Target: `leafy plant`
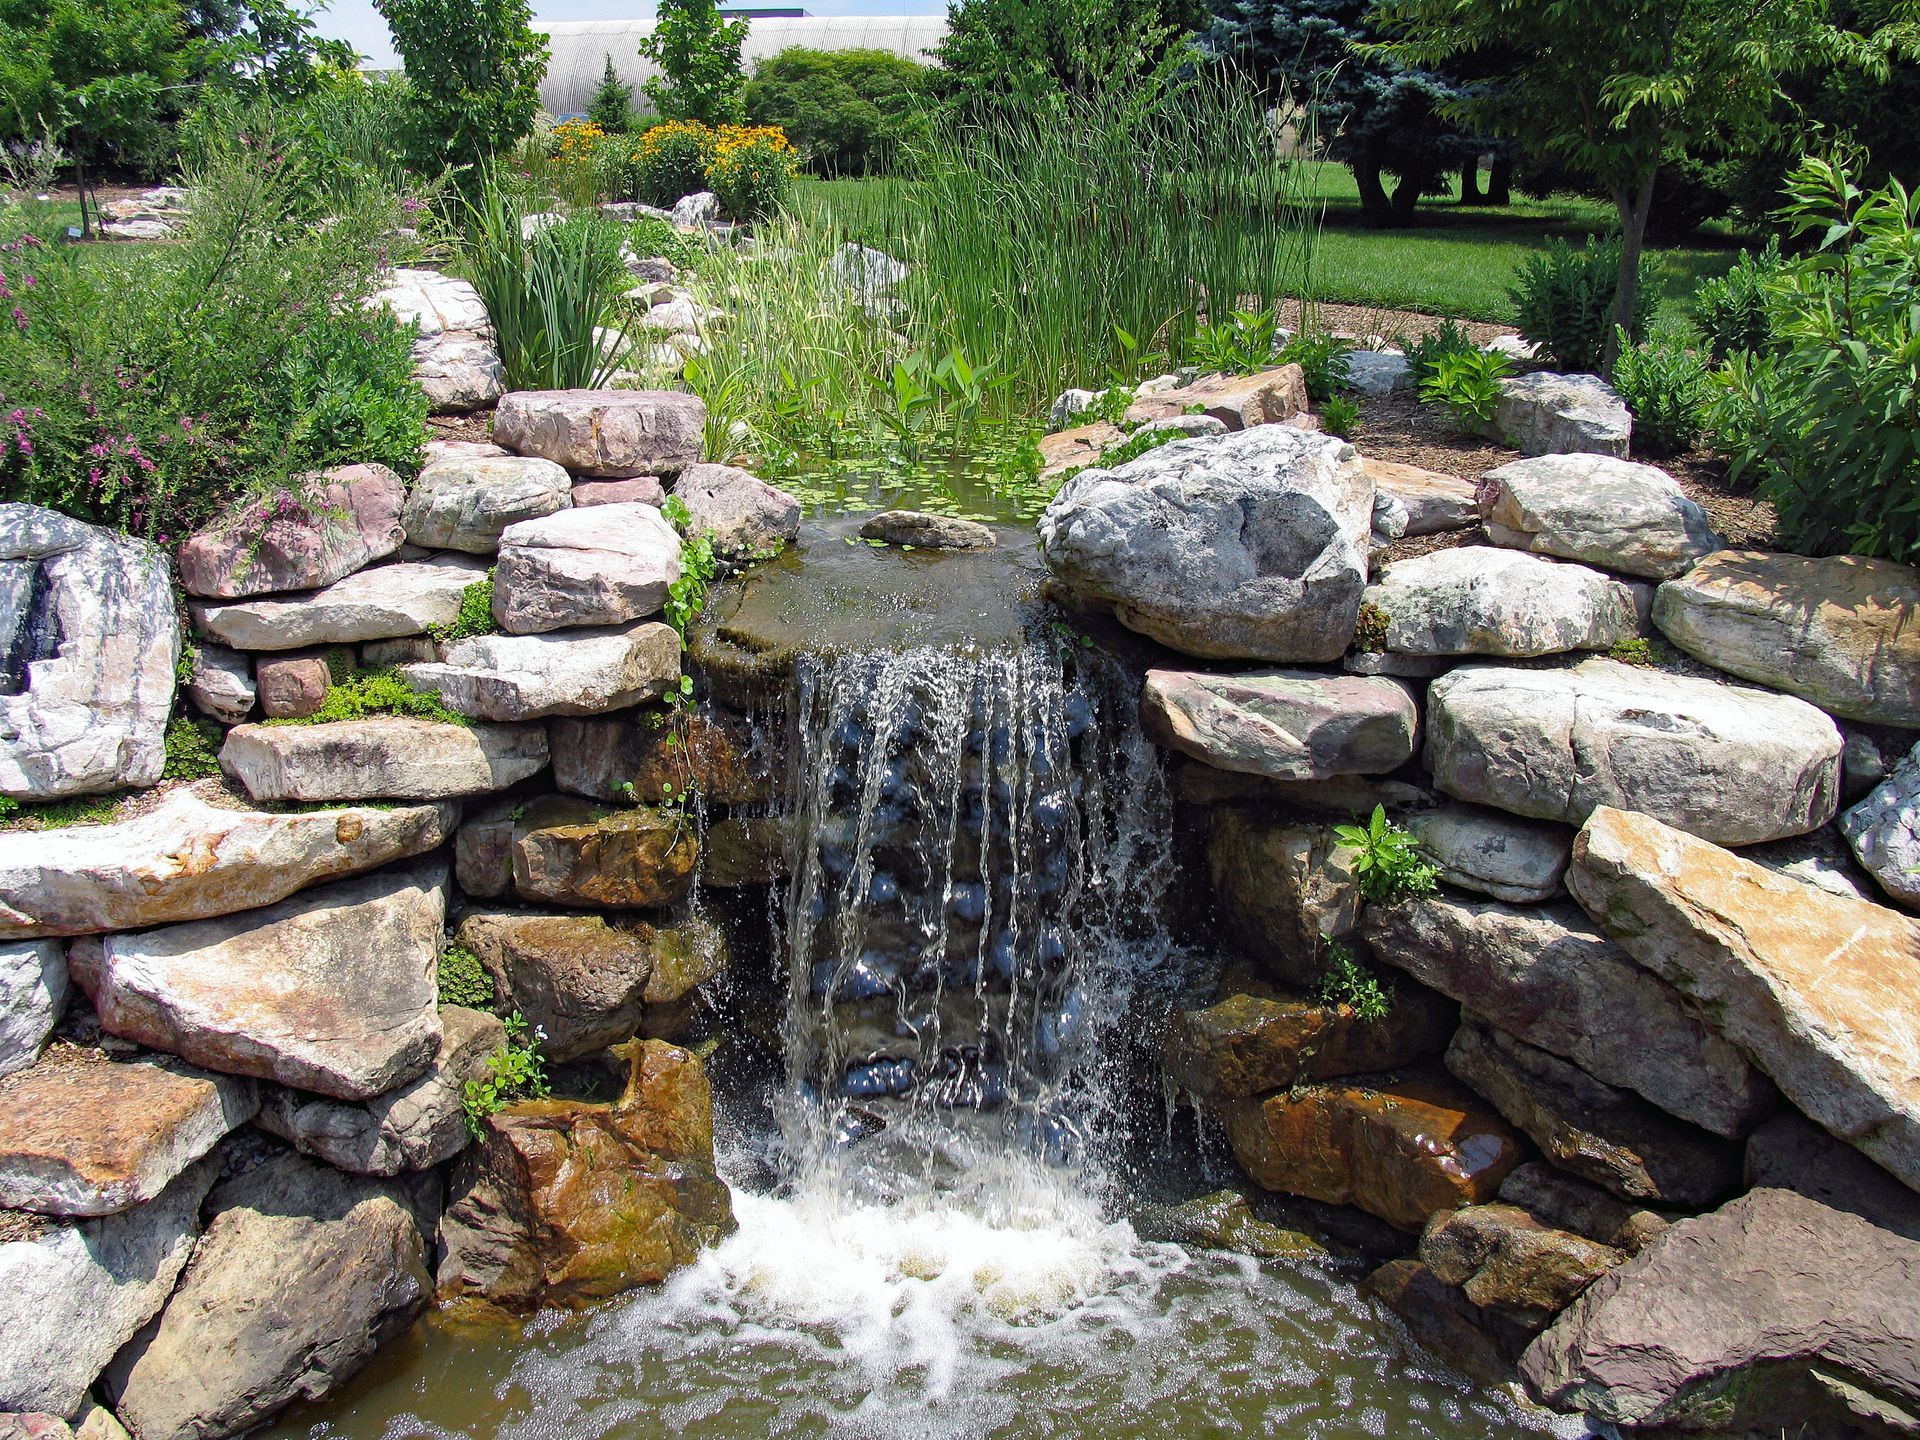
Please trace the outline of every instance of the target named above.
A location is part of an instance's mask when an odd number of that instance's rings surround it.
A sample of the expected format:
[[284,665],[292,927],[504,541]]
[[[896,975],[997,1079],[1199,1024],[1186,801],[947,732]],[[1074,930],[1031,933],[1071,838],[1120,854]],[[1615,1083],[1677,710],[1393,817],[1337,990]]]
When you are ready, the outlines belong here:
[[1606,652],[1608,658],[1620,663],[1640,667],[1654,667],[1663,663],[1671,653],[1660,642],[1644,637],[1628,637],[1615,642]]
[[645,83],[645,91],[657,112],[670,119],[689,119],[712,125],[740,121],[743,117],[744,74],[740,50],[748,32],[748,20],[723,16],[715,0],[658,0],[653,28],[640,44],[639,53],[656,64],[662,73]]
[[1278,333],[1278,315],[1276,310],[1268,309],[1256,312],[1233,310],[1225,320],[1198,325],[1185,352],[1188,361],[1204,370],[1232,374],[1247,373],[1273,365]]
[[1766,286],[1783,264],[1777,236],[1770,239],[1766,248],[1758,253],[1744,251],[1725,275],[1699,283],[1692,297],[1694,318],[1704,338],[1709,355],[1717,363],[1736,353],[1760,354],[1770,349]]
[[723,213],[737,220],[749,221],[763,218],[784,206],[790,200],[798,156],[784,133],[777,127],[727,127],[721,128],[705,178]]
[[1480,349],[1464,328],[1450,318],[1442,321],[1438,327],[1414,340],[1407,341],[1401,346],[1409,362],[1410,376],[1416,388],[1436,373],[1441,358],[1447,355],[1475,351]]
[[698,241],[681,233],[668,221],[650,216],[641,216],[628,226],[626,244],[636,256],[663,258],[680,270],[696,269],[704,257],[706,247]]
[[1301,366],[1309,399],[1317,403],[1331,399],[1346,381],[1349,369],[1347,358],[1356,347],[1353,341],[1322,330],[1304,330],[1284,345],[1274,358],[1281,363],[1294,363]]
[[1511,363],[1505,355],[1473,349],[1445,354],[1439,357],[1434,374],[1421,383],[1419,392],[1422,402],[1444,406],[1463,430],[1471,434],[1484,433],[1494,422],[1501,395],[1501,381],[1511,373]]
[[1353,851],[1352,869],[1362,895],[1367,901],[1381,901],[1404,896],[1426,895],[1435,892],[1438,868],[1424,858],[1421,848],[1413,836],[1388,818],[1383,806],[1376,805],[1367,823],[1334,825],[1336,841]]
[[1350,439],[1359,419],[1360,407],[1357,401],[1348,396],[1334,396],[1325,401],[1320,408],[1320,417],[1323,427],[1327,432],[1344,439]]
[[318,725],[382,716],[400,716],[469,726],[472,720],[448,708],[437,695],[416,690],[392,667],[353,672],[329,686],[320,709],[308,717],[265,720],[267,725]]
[[489,1011],[494,1003],[494,991],[492,981],[477,955],[469,947],[451,943],[441,951],[436,972],[439,1003]]
[[163,736],[164,756],[162,778],[170,780],[195,780],[220,774],[218,754],[222,736],[218,726],[177,714],[168,723]]
[[1376,1023],[1390,1014],[1393,994],[1390,984],[1383,983],[1375,973],[1356,959],[1349,948],[1338,942],[1329,942],[1327,948],[1328,962],[1317,992],[1320,1003],[1330,1007],[1346,1006],[1363,1023]]
[[428,627],[434,641],[445,644],[477,636],[495,633],[498,628],[492,613],[494,586],[494,571],[490,568],[486,577],[471,583],[464,588],[456,614],[452,621]]
[[[1613,308],[1622,262],[1622,244],[1618,237],[1589,237],[1581,250],[1558,237],[1550,238],[1546,252],[1527,255],[1510,292],[1522,337],[1539,345],[1558,370],[1571,373],[1593,373],[1602,370],[1613,331]],[[1625,329],[1631,344],[1644,340],[1657,300],[1653,260],[1643,255],[1632,321]]]
[[470,1136],[476,1140],[483,1136],[486,1120],[517,1099],[547,1097],[549,1084],[539,1046],[545,1035],[538,1030],[530,1031],[524,1019],[517,1011],[504,1019],[507,1034],[503,1045],[488,1056],[482,1073],[464,1082],[461,1105]]
[[1672,336],[1659,335],[1639,346],[1622,345],[1615,369],[1613,385],[1633,415],[1632,446],[1635,452],[1657,457],[1681,453],[1691,448],[1701,433],[1711,390],[1708,368],[1700,356]]
[[549,57],[544,41],[532,28],[528,0],[374,0],[404,63],[413,122],[405,139],[418,164],[430,174],[446,167],[469,167],[468,179],[476,184],[490,159],[532,131],[539,110],[538,87]]
[[1354,648],[1361,653],[1381,653],[1385,651],[1389,634],[1390,618],[1386,611],[1372,601],[1362,603],[1359,610],[1354,640]]
[[688,626],[704,611],[709,585],[719,569],[711,532],[694,530],[690,513],[681,497],[669,494],[662,508],[662,514],[682,535],[681,576],[670,585],[663,611],[664,620],[679,634],[684,648]]
[[906,144],[925,130],[923,106],[930,88],[930,67],[888,51],[870,49],[826,50],[792,47],[760,61],[744,91],[744,106],[750,123],[780,126],[793,142],[809,169],[828,177],[889,174],[900,161]]
[[707,188],[707,172],[714,159],[718,141],[716,132],[700,120],[674,119],[647,129],[633,151],[632,166],[636,194],[640,200],[658,206],[671,206],[680,198]]

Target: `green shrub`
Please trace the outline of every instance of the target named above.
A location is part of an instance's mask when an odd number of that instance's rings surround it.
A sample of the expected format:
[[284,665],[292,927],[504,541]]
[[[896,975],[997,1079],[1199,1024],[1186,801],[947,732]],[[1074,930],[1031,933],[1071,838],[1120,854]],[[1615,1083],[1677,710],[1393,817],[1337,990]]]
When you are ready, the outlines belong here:
[[492,981],[478,957],[470,948],[452,943],[442,950],[437,967],[437,986],[439,1002],[479,1010],[490,1010],[495,1002]]
[[[1621,266],[1622,248],[1619,237],[1589,238],[1582,250],[1555,236],[1546,251],[1526,257],[1510,294],[1518,315],[1518,329],[1523,338],[1539,345],[1557,369],[1571,373],[1597,372],[1613,328],[1612,309]],[[1635,344],[1644,339],[1658,298],[1657,274],[1652,256],[1642,254],[1637,310],[1628,333]]]
[[207,721],[176,715],[169,722],[164,733],[164,755],[163,778],[170,780],[196,780],[220,774],[218,753],[223,736],[219,727]]
[[645,130],[633,151],[632,170],[637,198],[648,204],[670,207],[683,196],[707,189],[707,172],[716,154],[717,136],[712,128],[694,121],[672,120]]
[[1307,330],[1289,340],[1274,357],[1277,362],[1300,364],[1309,400],[1319,403],[1330,399],[1347,380],[1349,371],[1348,358],[1355,348],[1355,341],[1320,330]]
[[1423,858],[1423,852],[1414,837],[1387,817],[1383,806],[1376,806],[1365,825],[1346,824],[1333,826],[1338,844],[1353,850],[1352,869],[1363,898],[1372,901],[1431,894],[1436,889],[1437,867]]
[[1797,231],[1821,236],[1813,252],[1785,262],[1764,289],[1771,353],[1734,352],[1718,373],[1708,427],[1730,460],[1733,477],[1757,476],[1760,493],[1778,510],[1780,535],[1789,548],[1815,554],[1856,553],[1920,562],[1920,311],[1920,202],[1896,181],[1863,193],[1843,160],[1808,157],[1790,176],[1783,215]]
[[924,103],[928,93],[929,67],[887,51],[859,49],[829,52],[794,46],[760,62],[744,92],[749,123],[780,126],[797,148],[810,171],[830,177],[887,174],[900,163],[905,145],[925,130]]
[[1188,361],[1203,370],[1232,374],[1248,373],[1273,366],[1279,329],[1277,310],[1269,309],[1253,312],[1234,310],[1223,320],[1198,324],[1184,354]]
[[1442,354],[1437,360],[1435,372],[1420,384],[1419,395],[1422,402],[1443,405],[1465,432],[1483,435],[1494,422],[1501,393],[1501,381],[1511,373],[1511,363],[1505,355],[1473,349]]
[[606,54],[603,75],[590,100],[586,118],[610,136],[625,133],[631,120],[633,95],[632,86],[620,82],[610,54]]
[[308,717],[268,720],[268,725],[316,725],[363,719],[378,716],[400,716],[463,725],[471,724],[470,719],[447,708],[437,695],[414,689],[399,673],[390,667],[353,673],[339,678],[328,689],[320,709]]
[[1391,1012],[1392,988],[1356,959],[1349,949],[1338,942],[1328,942],[1328,963],[1317,991],[1317,997],[1321,1004],[1331,1007],[1345,1006],[1351,1009],[1356,1019],[1369,1024],[1382,1020]]
[[1695,290],[1692,301],[1695,319],[1712,359],[1718,362],[1737,352],[1764,353],[1770,346],[1765,286],[1783,265],[1777,237],[1761,253],[1744,252],[1724,276],[1702,282]]
[[1402,347],[1409,363],[1411,379],[1416,389],[1436,373],[1442,356],[1480,350],[1465,329],[1449,318],[1442,321],[1437,328],[1415,340],[1404,343]]
[[1670,336],[1657,336],[1640,346],[1627,346],[1623,340],[1612,384],[1632,413],[1632,450],[1654,458],[1687,452],[1700,436],[1711,391],[1708,368],[1696,353]]
[[793,174],[799,160],[785,134],[773,127],[723,127],[717,140],[715,156],[707,172],[707,186],[714,193],[722,213],[735,220],[750,221],[764,218],[787,205],[793,193]]
[[464,1083],[461,1105],[470,1135],[477,1140],[483,1133],[486,1119],[518,1098],[544,1098],[550,1091],[538,1042],[545,1037],[537,1031],[530,1033],[524,1019],[517,1012],[505,1018],[507,1036],[503,1045],[487,1058],[485,1072]]
[[669,221],[650,216],[642,216],[629,225],[627,242],[636,256],[665,258],[678,269],[694,269],[703,255],[705,248],[701,243],[677,230]]
[[470,583],[463,591],[456,615],[451,622],[429,627],[429,633],[435,641],[445,644],[477,636],[495,633],[498,628],[492,613],[494,586],[494,571],[490,569],[486,578]]
[[1347,396],[1335,396],[1325,400],[1320,409],[1320,418],[1324,431],[1340,438],[1349,440],[1360,416],[1360,407],[1357,401]]

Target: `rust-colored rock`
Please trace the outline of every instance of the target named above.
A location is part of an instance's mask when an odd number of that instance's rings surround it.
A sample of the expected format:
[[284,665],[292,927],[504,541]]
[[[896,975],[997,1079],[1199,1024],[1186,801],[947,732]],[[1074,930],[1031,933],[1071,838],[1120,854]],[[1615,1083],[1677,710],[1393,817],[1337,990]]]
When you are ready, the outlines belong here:
[[1104,421],[1054,432],[1042,438],[1039,443],[1042,465],[1039,476],[1042,481],[1056,479],[1069,471],[1097,464],[1104,451],[1126,440],[1126,431]]
[[1132,425],[1186,415],[1194,405],[1234,430],[1290,420],[1303,414],[1309,406],[1302,367],[1291,363],[1249,375],[1217,375],[1204,377],[1190,385],[1141,398],[1128,408],[1125,419]]
[[1422,1236],[1419,1253],[1423,1262],[1445,1283],[1460,1286],[1466,1298],[1484,1310],[1537,1332],[1593,1282],[1626,1259],[1625,1254],[1569,1232],[1543,1225],[1522,1207],[1498,1203],[1469,1207],[1433,1216]]
[[1306,989],[1319,984],[1326,965],[1325,941],[1349,935],[1359,919],[1360,897],[1351,869],[1351,854],[1337,848],[1330,825],[1276,823],[1233,808],[1218,813],[1207,852],[1210,878],[1227,929],[1278,981]]
[[699,847],[691,819],[676,811],[648,808],[615,812],[559,796],[530,806],[514,828],[512,844],[513,887],[520,896],[556,904],[619,908],[653,908],[677,901],[691,888]]
[[691,789],[713,805],[762,804],[771,798],[774,784],[770,757],[756,744],[751,725],[741,716],[712,708],[670,725],[654,712],[579,719],[555,719],[550,726],[550,741],[556,786],[563,791],[604,802],[652,804]]

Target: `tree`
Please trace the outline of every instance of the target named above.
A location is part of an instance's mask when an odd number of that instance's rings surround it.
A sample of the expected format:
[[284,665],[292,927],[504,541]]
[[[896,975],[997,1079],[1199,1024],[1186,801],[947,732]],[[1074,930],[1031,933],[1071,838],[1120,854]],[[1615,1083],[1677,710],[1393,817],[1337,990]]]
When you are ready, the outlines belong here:
[[902,144],[923,124],[921,105],[929,91],[929,68],[887,51],[856,49],[830,52],[794,46],[760,63],[745,90],[745,109],[751,123],[780,126],[814,169],[828,176],[880,174],[891,169]]
[[619,81],[610,53],[605,59],[603,77],[588,104],[587,119],[609,134],[623,133],[629,126],[631,115],[632,87]]
[[547,47],[530,27],[531,12],[527,0],[375,0],[376,8],[387,23],[405,67],[415,122],[410,140],[424,168],[481,165],[531,132],[539,108],[538,85],[547,64]]
[[720,14],[716,0],[659,0],[654,29],[640,44],[639,53],[659,66],[663,74],[646,82],[645,90],[656,111],[665,118],[694,120],[711,125],[737,122],[743,117],[742,100],[745,78],[740,52],[749,27],[746,19],[728,19]]
[[1375,21],[1395,39],[1372,50],[1409,66],[1445,66],[1467,57],[1500,57],[1489,83],[1442,106],[1452,116],[1507,136],[1547,158],[1556,158],[1604,186],[1615,207],[1623,237],[1621,266],[1603,369],[1609,370],[1617,354],[1619,328],[1629,327],[1635,310],[1640,263],[1657,178],[1664,161],[1704,147],[1738,145],[1764,129],[1783,72],[1844,47],[1843,37],[1823,20],[1824,0],[1750,0],[1740,7],[1709,0],[1379,0]]
[[1102,89],[1135,90],[1146,100],[1192,55],[1191,35],[1206,17],[1196,0],[949,0],[949,31],[935,52],[942,69],[939,79],[949,104],[964,110],[1043,107],[1062,94],[1084,95]]

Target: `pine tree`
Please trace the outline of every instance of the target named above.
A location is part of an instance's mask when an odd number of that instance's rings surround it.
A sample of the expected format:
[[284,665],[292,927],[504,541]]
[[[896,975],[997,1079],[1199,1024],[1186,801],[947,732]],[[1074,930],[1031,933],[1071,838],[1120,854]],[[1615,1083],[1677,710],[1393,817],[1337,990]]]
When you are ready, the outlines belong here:
[[610,53],[606,56],[603,77],[589,103],[587,118],[609,134],[624,133],[629,126],[631,115],[632,87],[619,81]]

